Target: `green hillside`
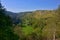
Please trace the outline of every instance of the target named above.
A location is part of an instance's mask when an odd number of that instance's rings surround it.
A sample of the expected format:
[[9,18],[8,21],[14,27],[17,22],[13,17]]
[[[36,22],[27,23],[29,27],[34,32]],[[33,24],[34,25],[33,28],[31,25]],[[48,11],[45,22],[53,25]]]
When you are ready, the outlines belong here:
[[[32,12],[21,12],[21,13],[16,13],[15,14],[11,12],[8,12],[6,13],[6,11],[5,8],[1,5],[1,3],[0,3],[0,40],[60,40],[60,6],[56,10],[36,10],[36,11],[32,11]],[[8,14],[8,13],[11,13],[11,14]],[[6,14],[7,14],[7,15]]]

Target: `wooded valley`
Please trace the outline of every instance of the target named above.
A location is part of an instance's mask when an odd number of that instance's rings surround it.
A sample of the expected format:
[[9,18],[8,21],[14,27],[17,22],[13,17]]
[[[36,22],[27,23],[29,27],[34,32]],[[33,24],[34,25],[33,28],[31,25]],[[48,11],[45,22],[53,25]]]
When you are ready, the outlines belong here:
[[7,11],[6,10],[2,5],[0,2],[0,40],[60,40],[60,6],[57,7],[59,8],[52,10],[40,10],[25,12],[15,13]]

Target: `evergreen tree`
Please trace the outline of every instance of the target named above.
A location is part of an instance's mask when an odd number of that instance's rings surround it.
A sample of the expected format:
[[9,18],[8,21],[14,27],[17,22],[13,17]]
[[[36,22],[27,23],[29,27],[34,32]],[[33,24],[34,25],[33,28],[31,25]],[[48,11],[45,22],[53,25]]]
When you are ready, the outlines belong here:
[[9,16],[5,15],[6,11],[5,13],[5,9],[2,5],[0,1],[0,40],[18,40],[18,36],[16,34],[15,36],[12,30],[12,22]]

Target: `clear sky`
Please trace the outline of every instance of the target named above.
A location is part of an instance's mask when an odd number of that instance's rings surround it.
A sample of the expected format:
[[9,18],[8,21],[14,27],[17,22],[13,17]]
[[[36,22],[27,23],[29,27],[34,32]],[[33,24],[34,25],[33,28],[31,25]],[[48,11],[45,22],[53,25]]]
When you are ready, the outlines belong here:
[[8,11],[17,12],[29,11],[36,10],[45,10],[56,9],[60,3],[60,0],[1,0],[1,1],[3,5]]

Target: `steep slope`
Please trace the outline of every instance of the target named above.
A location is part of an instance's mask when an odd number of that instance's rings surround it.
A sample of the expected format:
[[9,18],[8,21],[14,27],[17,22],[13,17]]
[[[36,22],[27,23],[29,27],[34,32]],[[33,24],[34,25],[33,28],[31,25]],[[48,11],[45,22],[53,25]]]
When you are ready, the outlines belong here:
[[6,11],[6,15],[10,16],[12,20],[13,24],[17,24],[21,22],[20,18],[29,13],[33,13],[31,12],[24,12],[16,13],[8,11]]

